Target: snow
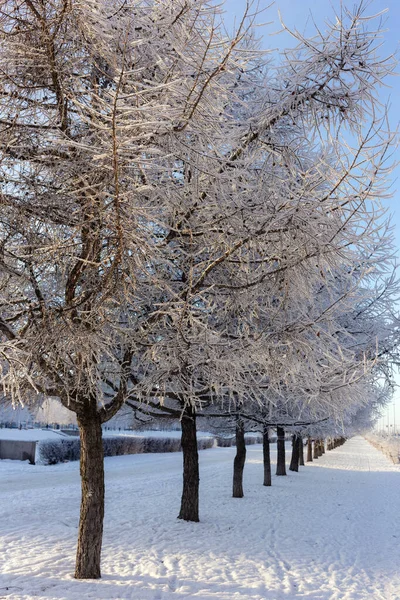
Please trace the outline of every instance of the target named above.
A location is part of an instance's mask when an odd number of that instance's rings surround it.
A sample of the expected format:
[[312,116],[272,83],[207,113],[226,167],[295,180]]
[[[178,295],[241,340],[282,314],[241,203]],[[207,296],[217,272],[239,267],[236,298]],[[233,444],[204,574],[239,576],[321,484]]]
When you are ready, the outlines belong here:
[[369,434],[367,439],[372,445],[380,450],[385,454],[391,459],[393,463],[398,464],[400,463],[400,437],[392,435],[393,436],[374,434]]
[[[129,430],[107,430],[103,431],[103,437],[128,436],[155,438],[172,438],[176,439],[180,438],[182,434],[180,430],[162,430],[164,431],[156,430],[146,430],[142,431],[136,430],[135,431]],[[213,437],[213,434],[205,432],[198,432],[197,435],[198,438]]]
[[[28,429],[0,428],[0,440],[13,440],[36,441],[52,439],[58,439],[61,437],[70,437],[69,435],[59,430],[47,429]],[[181,431],[170,431],[148,430],[144,431],[120,430],[103,430],[103,437],[129,436],[159,438],[181,438]],[[206,432],[198,432],[198,438],[213,437],[213,434]]]
[[65,434],[58,430],[46,429],[24,429],[0,428],[0,440],[34,441],[38,441],[52,439],[58,439],[61,437],[65,437]]
[[106,513],[102,562],[102,579],[97,581],[75,581],[73,573],[80,496],[78,462],[45,467],[0,460],[0,475],[3,481],[0,492],[1,531],[0,554],[3,560],[0,579],[0,597],[15,600],[189,600],[296,600],[400,600],[400,521],[400,469],[362,438],[357,437],[287,477],[273,477],[273,488],[262,487],[262,450],[260,445],[248,446],[248,460],[245,470],[245,498],[230,498],[234,448],[217,448],[201,452],[201,521],[198,525],[177,520],[181,487],[181,455],[177,453],[123,456],[106,459]]

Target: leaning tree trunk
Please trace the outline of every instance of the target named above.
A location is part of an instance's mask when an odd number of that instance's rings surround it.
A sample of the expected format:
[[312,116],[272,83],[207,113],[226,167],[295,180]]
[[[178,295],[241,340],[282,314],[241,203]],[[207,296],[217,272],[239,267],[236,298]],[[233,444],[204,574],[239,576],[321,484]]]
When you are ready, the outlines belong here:
[[289,468],[289,470],[296,472],[298,472],[299,468],[299,448],[298,439],[297,435],[293,435],[292,438],[292,449],[291,460]]
[[308,437],[307,444],[307,462],[311,462],[313,461],[312,454],[312,441],[311,437]]
[[246,456],[246,450],[244,432],[244,422],[239,418],[236,423],[236,453],[234,461],[233,482],[233,498],[241,498],[244,496],[243,489],[243,473]]
[[276,476],[286,476],[285,453],[285,432],[283,427],[277,426],[277,463]]
[[304,466],[304,447],[302,434],[298,436],[299,454],[299,466]]
[[80,469],[82,494],[81,498],[80,517],[76,560],[75,579],[97,579],[101,577],[100,564],[103,529],[104,507],[104,462],[101,421],[95,406],[89,414],[77,416],[79,428],[81,445],[80,454]]
[[183,455],[183,487],[180,512],[177,518],[189,521],[199,522],[199,466],[197,442],[196,427],[196,416],[195,409],[190,406],[186,406],[182,414],[181,421],[181,443]]
[[269,428],[266,426],[264,426],[263,435],[263,457],[264,475],[264,479],[263,486],[272,486],[271,469],[270,451],[269,432]]

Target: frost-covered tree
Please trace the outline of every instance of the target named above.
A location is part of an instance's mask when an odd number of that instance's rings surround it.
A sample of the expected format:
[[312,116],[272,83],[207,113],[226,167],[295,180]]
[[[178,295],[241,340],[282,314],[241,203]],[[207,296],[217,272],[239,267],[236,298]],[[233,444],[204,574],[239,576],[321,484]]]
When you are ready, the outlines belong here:
[[[392,60],[376,60],[375,33],[367,31],[363,4],[353,14],[348,13],[311,41],[298,37],[299,47],[286,55],[277,68],[263,68],[262,59],[252,55],[246,68],[236,68],[234,81],[227,75],[224,81],[232,95],[226,100],[205,148],[194,135],[188,141],[181,161],[174,166],[182,196],[173,221],[159,233],[174,266],[174,278],[168,293],[152,297],[151,313],[164,316],[152,319],[145,332],[151,335],[148,366],[137,370],[135,382],[143,397],[181,416],[185,472],[180,517],[198,521],[198,461],[195,439],[196,412],[215,402],[235,408],[236,404],[263,403],[266,389],[283,397],[283,392],[293,388],[295,397],[319,404],[332,388],[340,381],[346,386],[364,371],[366,354],[344,350],[330,322],[333,309],[351,304],[355,290],[372,264],[363,259],[357,278],[352,274],[356,264],[381,242],[383,225],[379,199],[385,192],[386,155],[391,136],[383,132],[376,88],[393,67]],[[343,268],[352,282],[339,297],[331,273]],[[323,288],[325,305],[313,304],[318,288]]]
[[[354,264],[327,274],[314,292],[312,303],[303,298],[302,312],[291,309],[291,298],[287,298],[285,307],[280,316],[289,320],[289,328],[297,332],[297,349],[301,348],[300,371],[295,369],[291,359],[292,379],[284,381],[287,371],[281,371],[280,394],[264,385],[265,398],[261,405],[255,402],[235,407],[236,419],[236,433],[240,440],[236,462],[240,468],[234,475],[239,496],[243,496],[242,477],[244,462],[243,431],[245,427],[257,427],[264,433],[272,425],[294,432],[297,442],[293,447],[296,456],[292,463],[297,466],[301,456],[299,442],[301,436],[310,433],[318,438],[348,434],[347,424],[352,423],[354,414],[376,415],[376,397],[387,398],[391,384],[393,363],[398,362],[399,329],[394,307],[399,293],[399,285],[394,276],[391,248],[384,231],[378,245],[370,249],[367,257],[353,252]],[[265,479],[270,485],[270,468],[268,454],[268,436],[265,436]],[[282,440],[278,440],[280,450],[277,471],[281,474],[285,474]]]
[[[321,338],[321,321],[329,321],[331,311],[338,303],[348,305],[352,301],[349,289],[338,299],[329,274],[343,267],[351,274],[359,255],[365,254],[380,240],[382,224],[379,199],[385,191],[383,183],[387,146],[392,136],[383,133],[376,88],[393,67],[393,61],[376,59],[375,31],[367,32],[363,4],[353,14],[348,13],[311,41],[298,37],[299,46],[285,56],[277,68],[264,68],[257,56],[249,61],[247,69],[237,69],[235,81],[227,77],[233,97],[225,102],[213,135],[199,151],[198,138],[187,139],[187,150],[176,170],[182,199],[175,218],[160,235],[172,257],[176,275],[169,293],[152,300],[166,318],[152,320],[154,342],[145,375],[139,369],[135,382],[143,387],[144,395],[179,411],[184,432],[184,458],[192,492],[198,495],[198,469],[195,440],[196,412],[214,401],[233,407],[238,403],[263,402],[266,387],[275,394],[293,386],[298,397],[319,398],[321,384],[326,394],[345,373],[346,385],[363,370],[361,352],[355,364],[353,352],[342,352],[340,341],[328,325]],[[309,314],[317,288],[324,287],[327,301],[321,313],[318,306]],[[198,510],[189,510],[183,517],[198,520]],[[351,290],[364,279],[361,273]],[[324,372],[322,356],[330,366]],[[369,269],[365,260],[361,272]]]
[[[367,31],[363,4],[311,40],[298,38],[299,46],[268,69],[250,30],[251,17],[243,20],[234,39],[225,35],[215,3],[207,0],[85,0],[5,0],[0,15],[0,189],[2,206],[1,235],[0,323],[3,384],[17,402],[36,392],[57,397],[77,415],[81,438],[82,503],[75,577],[99,577],[104,495],[101,425],[113,416],[127,399],[154,402],[180,412],[186,475],[180,517],[198,521],[198,462],[196,454],[196,413],[212,402],[228,407],[263,403],[266,388],[277,396],[290,387],[311,400],[320,397],[322,355],[329,358],[328,386],[335,382],[334,360],[342,344],[327,325],[323,344],[318,330],[306,319],[305,308],[311,305],[315,290],[341,265],[354,266],[354,250],[366,254],[379,235],[381,217],[373,208],[384,193],[385,155],[392,136],[384,133],[376,90],[394,63],[376,57],[376,30]],[[339,362],[341,375],[348,365],[347,383],[360,366],[351,367],[351,352],[346,348]]]
[[[224,84],[225,73],[239,60],[235,50],[243,34],[241,29],[233,40],[225,37],[217,27],[217,11],[210,2],[186,2],[167,0],[160,2],[89,0],[83,3],[72,0],[6,0],[0,12],[0,128],[1,244],[0,319],[3,385],[18,403],[37,393],[58,397],[65,406],[76,413],[81,437],[82,500],[75,577],[99,578],[104,500],[104,482],[101,425],[114,416],[130,393],[129,384],[132,370],[154,359],[142,350],[153,343],[151,326],[163,317],[162,295],[181,306],[187,300],[176,284],[176,263],[173,253],[173,227],[183,235],[180,213],[186,197],[188,211],[194,200],[195,187],[183,191],[180,166],[194,139],[200,160],[230,90]],[[176,311],[169,305],[167,319],[174,323]],[[166,253],[166,230],[171,236]],[[152,302],[155,297],[162,303],[155,308]]]

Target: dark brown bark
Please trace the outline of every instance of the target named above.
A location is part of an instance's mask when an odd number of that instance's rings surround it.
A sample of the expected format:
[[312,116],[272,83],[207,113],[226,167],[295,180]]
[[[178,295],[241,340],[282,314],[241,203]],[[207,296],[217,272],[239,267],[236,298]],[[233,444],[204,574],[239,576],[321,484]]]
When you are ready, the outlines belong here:
[[183,487],[180,511],[178,518],[188,521],[199,522],[199,464],[197,444],[196,425],[196,415],[195,410],[190,405],[184,409],[181,419],[181,430],[182,432],[181,441],[183,457]]
[[292,449],[291,460],[289,468],[289,470],[296,472],[298,472],[299,468],[299,448],[298,439],[297,435],[293,435],[292,438]]
[[299,453],[299,466],[304,466],[304,449],[303,438],[300,434],[298,437]]
[[308,437],[307,446],[307,462],[311,462],[313,461],[312,452],[313,450],[312,445],[312,441],[311,437]]
[[277,426],[277,463],[276,476],[286,476],[285,453],[285,432],[283,427]]
[[318,441],[316,438],[314,441],[314,454],[313,458],[316,459],[318,459],[319,455],[318,445]]
[[270,451],[269,432],[269,428],[264,425],[263,436],[263,459],[264,475],[264,479],[263,486],[272,486],[271,469]]
[[317,456],[318,458],[322,456],[320,440],[318,438],[316,441],[316,446]]
[[60,397],[62,403],[76,413],[79,429],[81,446],[80,451],[81,501],[75,572],[75,579],[97,579],[101,577],[101,571],[100,566],[103,529],[105,488],[104,479],[104,457],[101,425],[112,417],[122,405],[126,391],[132,356],[131,348],[125,350],[121,364],[122,374],[119,389],[110,403],[98,409],[97,397],[83,397],[71,399],[69,404],[66,398]]
[[322,443],[320,439],[318,441],[318,454],[320,458],[323,454],[322,447]]
[[244,425],[242,420],[238,419],[236,423],[236,453],[234,461],[233,480],[233,498],[241,498],[244,496],[243,489],[243,473],[246,456],[246,450],[244,432]]
[[325,440],[321,439],[320,441],[321,455],[325,454]]
[[75,578],[80,579],[97,579],[101,577],[100,565],[104,511],[104,495],[105,491],[104,480],[104,466],[101,421],[95,407],[83,416],[77,416],[81,441],[80,462],[81,488],[82,492],[76,561]]

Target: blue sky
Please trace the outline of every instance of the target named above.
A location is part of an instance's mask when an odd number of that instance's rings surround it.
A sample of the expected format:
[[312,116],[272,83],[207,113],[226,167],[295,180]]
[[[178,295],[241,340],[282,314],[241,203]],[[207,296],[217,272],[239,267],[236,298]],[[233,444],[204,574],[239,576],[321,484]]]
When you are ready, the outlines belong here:
[[[266,0],[260,0],[260,8],[266,8],[270,6],[260,17],[260,21],[267,24],[259,28],[259,34],[262,38],[263,47],[267,49],[282,49],[296,45],[292,37],[285,32],[279,35],[272,35],[281,29],[279,17],[279,12],[284,23],[290,29],[296,28],[301,34],[312,35],[315,30],[314,22],[322,30],[326,19],[334,16],[335,12],[340,12],[341,0],[277,0],[271,4]],[[381,51],[382,56],[397,54],[397,59],[400,60],[400,0],[371,0],[363,2],[368,6],[366,13],[371,16],[387,9],[389,10],[383,15],[385,31]],[[389,102],[389,117],[392,130],[397,129],[400,122],[400,74],[387,81],[389,88],[382,88],[380,95],[382,102]],[[391,216],[400,260],[400,165],[394,171],[392,177],[392,186],[393,196],[387,203],[387,207]],[[397,429],[400,433],[400,388],[395,392],[394,405],[390,405],[384,413],[380,422],[381,427],[392,426],[396,419]],[[246,4],[245,0],[225,0],[226,23],[231,26],[236,18],[239,19],[243,12]],[[351,9],[354,5],[360,3],[353,0],[343,0],[343,5]],[[400,150],[397,150],[394,158],[400,162]],[[396,70],[400,73],[400,64]],[[400,374],[397,379],[400,386]]]
[[[278,35],[272,35],[281,29],[279,18],[280,12],[282,20],[289,29],[297,28],[300,33],[311,36],[315,30],[314,21],[319,28],[323,29],[326,19],[333,18],[335,11],[340,12],[341,0],[276,0],[272,3],[260,0],[260,8],[266,9],[260,17],[260,21],[267,24],[259,28],[258,32],[266,49],[282,49],[295,45],[295,41],[288,33],[284,32]],[[400,0],[364,0],[364,4],[369,5],[366,14],[372,15],[387,10],[383,17],[385,30],[381,52],[382,56],[397,54],[397,59],[400,60]],[[380,91],[382,102],[390,102],[389,113],[391,127],[394,131],[400,123],[400,64],[397,70],[399,74],[388,79],[387,86]],[[389,211],[393,216],[397,243],[400,255],[400,167],[396,167],[392,177],[394,196],[387,204]],[[225,0],[226,22],[231,24],[242,15],[246,4],[245,0]],[[351,9],[355,5],[354,0],[347,1],[343,0],[343,4]],[[400,161],[400,150],[396,159]]]

